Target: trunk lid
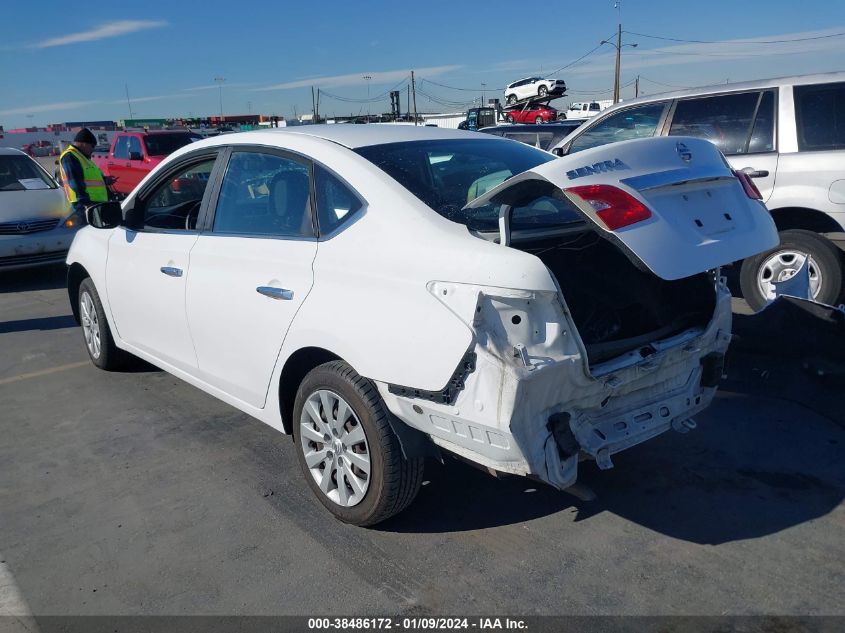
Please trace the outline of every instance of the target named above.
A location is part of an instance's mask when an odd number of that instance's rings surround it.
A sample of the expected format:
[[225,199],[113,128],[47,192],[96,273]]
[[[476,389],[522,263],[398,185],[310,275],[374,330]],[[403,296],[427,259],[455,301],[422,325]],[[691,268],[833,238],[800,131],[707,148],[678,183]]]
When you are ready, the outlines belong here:
[[620,189],[647,207],[651,214],[650,218],[613,230],[608,229],[590,205],[568,193],[579,214],[597,227],[602,234],[615,243],[634,261],[638,261],[658,276],[667,280],[680,279],[757,254],[778,244],[777,230],[763,202],[748,197],[721,152],[707,140],[683,137],[663,137],[626,141],[597,147],[545,163],[511,178],[464,206],[468,210],[491,204],[509,205],[508,193],[518,184],[531,180],[545,181],[562,190],[589,185],[609,185]]

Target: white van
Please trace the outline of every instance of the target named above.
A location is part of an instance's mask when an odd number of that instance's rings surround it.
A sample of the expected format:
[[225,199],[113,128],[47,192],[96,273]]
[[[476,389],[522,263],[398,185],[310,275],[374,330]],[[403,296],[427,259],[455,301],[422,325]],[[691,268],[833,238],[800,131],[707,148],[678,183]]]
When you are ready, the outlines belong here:
[[845,71],[715,86],[649,96],[609,108],[572,133],[552,150],[561,156],[608,143],[642,137],[682,135],[709,139],[725,154],[731,166],[752,176],[780,232],[780,246],[743,261],[740,278],[744,298],[757,310],[775,296],[773,283],[792,277],[809,256],[810,286],[815,300],[836,305],[843,297],[843,256],[836,243],[845,243],[845,76]]

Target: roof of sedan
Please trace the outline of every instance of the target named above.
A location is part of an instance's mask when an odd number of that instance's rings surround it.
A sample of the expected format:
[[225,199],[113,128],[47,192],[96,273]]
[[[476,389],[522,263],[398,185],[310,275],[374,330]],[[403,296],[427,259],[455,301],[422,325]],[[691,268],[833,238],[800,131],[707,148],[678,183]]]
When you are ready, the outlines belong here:
[[0,147],[0,155],[26,155],[26,153],[16,148]]
[[431,140],[465,139],[474,137],[477,133],[457,130],[425,126],[378,124],[321,124],[275,128],[239,134],[237,139],[231,134],[212,137],[217,143],[224,144],[235,140],[242,142],[247,135],[268,133],[281,135],[292,134],[306,135],[331,141],[351,149],[375,145],[401,142]]

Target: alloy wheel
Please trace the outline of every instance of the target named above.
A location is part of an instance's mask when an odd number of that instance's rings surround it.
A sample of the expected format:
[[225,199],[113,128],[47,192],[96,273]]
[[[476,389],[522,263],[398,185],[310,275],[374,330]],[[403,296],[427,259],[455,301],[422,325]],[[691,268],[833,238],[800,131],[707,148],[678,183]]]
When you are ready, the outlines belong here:
[[303,452],[308,469],[323,494],[339,506],[352,507],[361,502],[368,491],[372,466],[370,451],[365,432],[355,412],[343,398],[333,391],[322,389],[314,392],[308,397],[303,407],[299,424],[300,448]]
[[91,295],[86,291],[81,294],[80,301],[80,314],[85,341],[92,358],[99,358],[101,351],[101,336],[99,323],[96,309]]

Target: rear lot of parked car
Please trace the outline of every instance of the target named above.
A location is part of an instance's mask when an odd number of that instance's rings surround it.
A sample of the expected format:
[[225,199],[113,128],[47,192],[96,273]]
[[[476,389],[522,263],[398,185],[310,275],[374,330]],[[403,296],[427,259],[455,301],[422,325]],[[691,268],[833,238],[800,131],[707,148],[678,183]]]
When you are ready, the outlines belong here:
[[[414,506],[377,528],[365,530],[338,523],[319,505],[299,472],[291,439],[163,372],[140,363],[123,373],[103,373],[92,367],[69,309],[62,266],[0,275],[0,396],[3,430],[0,453],[0,598],[36,613],[86,614],[471,613],[683,614],[841,614],[845,475],[842,458],[845,436],[841,411],[798,404],[789,393],[766,391],[762,365],[754,385],[735,379],[721,389],[712,407],[696,417],[699,429],[686,435],[670,433],[615,457],[616,469],[603,472],[585,463],[580,480],[597,492],[598,500],[587,503],[524,479],[495,479],[456,461],[426,463],[425,483]],[[818,400],[835,398],[834,388],[819,387]]]

